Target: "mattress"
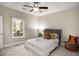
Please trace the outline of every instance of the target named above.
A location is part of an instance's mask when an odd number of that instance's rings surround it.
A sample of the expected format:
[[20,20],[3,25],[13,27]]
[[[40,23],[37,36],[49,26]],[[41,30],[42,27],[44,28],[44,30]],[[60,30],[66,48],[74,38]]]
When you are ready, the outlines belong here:
[[27,47],[31,49],[33,51],[39,54],[40,55],[44,56],[45,55],[46,56],[47,54],[48,56],[50,52],[58,46],[59,39],[55,39],[49,40],[41,38],[33,38],[35,39],[30,39],[25,42],[25,47]]

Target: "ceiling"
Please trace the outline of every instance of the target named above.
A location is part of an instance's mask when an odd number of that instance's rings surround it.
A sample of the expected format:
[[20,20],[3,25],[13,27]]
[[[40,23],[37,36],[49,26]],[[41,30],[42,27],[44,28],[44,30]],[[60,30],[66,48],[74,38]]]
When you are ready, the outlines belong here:
[[26,9],[28,10],[23,10],[23,6],[24,4],[29,5],[33,5],[33,2],[0,2],[0,5],[10,8],[20,11],[24,12],[28,14],[30,14],[36,16],[41,16],[49,14],[60,11],[74,7],[75,7],[79,6],[79,3],[77,2],[40,2],[40,5],[43,6],[48,6],[48,9],[46,10],[42,10],[42,13],[41,13],[38,11],[29,12],[30,8],[27,7]]

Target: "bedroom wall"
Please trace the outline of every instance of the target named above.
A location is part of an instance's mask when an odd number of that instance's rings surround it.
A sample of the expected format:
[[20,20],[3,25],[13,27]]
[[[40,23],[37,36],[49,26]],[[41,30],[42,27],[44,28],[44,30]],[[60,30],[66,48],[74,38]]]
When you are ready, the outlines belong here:
[[77,35],[79,35],[79,7],[74,7],[76,8],[73,8],[65,10],[58,12],[50,14],[40,17],[39,21],[40,19],[40,24],[44,24],[46,28],[58,29],[62,29],[62,40],[69,40],[67,39],[70,34]]
[[[27,40],[31,38],[33,38],[37,37],[37,30],[38,24],[41,25],[40,27],[43,25],[45,25],[45,28],[50,28],[55,29],[59,28],[57,29],[62,29],[62,38],[63,40],[67,40],[68,35],[71,34],[76,34],[77,35],[78,34],[79,35],[78,31],[79,33],[79,26],[78,28],[79,22],[79,16],[78,18],[79,12],[79,7],[73,8],[66,10],[54,13],[40,17],[36,17],[28,14],[26,14],[22,12],[5,7],[1,6],[0,7],[0,16],[3,16],[4,20],[3,18],[4,24],[4,46],[9,44],[21,42]],[[11,36],[12,31],[11,27],[12,29],[11,19],[12,15],[14,17],[22,18],[25,19],[25,37],[24,38],[12,39],[12,34]]]
[[[16,43],[21,42],[30,38],[36,37],[35,36],[34,32],[35,34],[36,32],[37,31],[32,28],[32,24],[31,24],[33,21],[33,19],[35,23],[35,19],[37,23],[37,21],[36,17],[35,17],[31,15],[29,15],[19,11],[11,9],[6,7],[0,6],[0,16],[3,16],[3,20],[4,24],[3,23],[4,27],[4,43],[3,41],[4,45],[4,46],[12,44],[12,43]],[[11,35],[12,31],[12,25],[11,20],[12,22],[11,17],[16,17],[20,18],[25,19],[25,37],[24,38],[12,39],[12,33]]]

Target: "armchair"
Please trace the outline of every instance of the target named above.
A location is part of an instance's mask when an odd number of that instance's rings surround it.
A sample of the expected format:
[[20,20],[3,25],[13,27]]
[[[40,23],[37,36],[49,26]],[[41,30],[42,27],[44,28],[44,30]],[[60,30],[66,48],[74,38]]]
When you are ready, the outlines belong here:
[[69,39],[66,43],[65,41],[65,48],[70,51],[74,52],[78,52],[79,45],[78,44],[78,36],[75,36],[69,35]]

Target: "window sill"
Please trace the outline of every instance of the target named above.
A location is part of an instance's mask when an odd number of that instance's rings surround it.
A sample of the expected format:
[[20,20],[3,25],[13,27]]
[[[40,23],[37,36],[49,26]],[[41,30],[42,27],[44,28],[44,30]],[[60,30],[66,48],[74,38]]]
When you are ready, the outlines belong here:
[[18,37],[12,37],[12,39],[24,38],[26,36],[20,36]]

